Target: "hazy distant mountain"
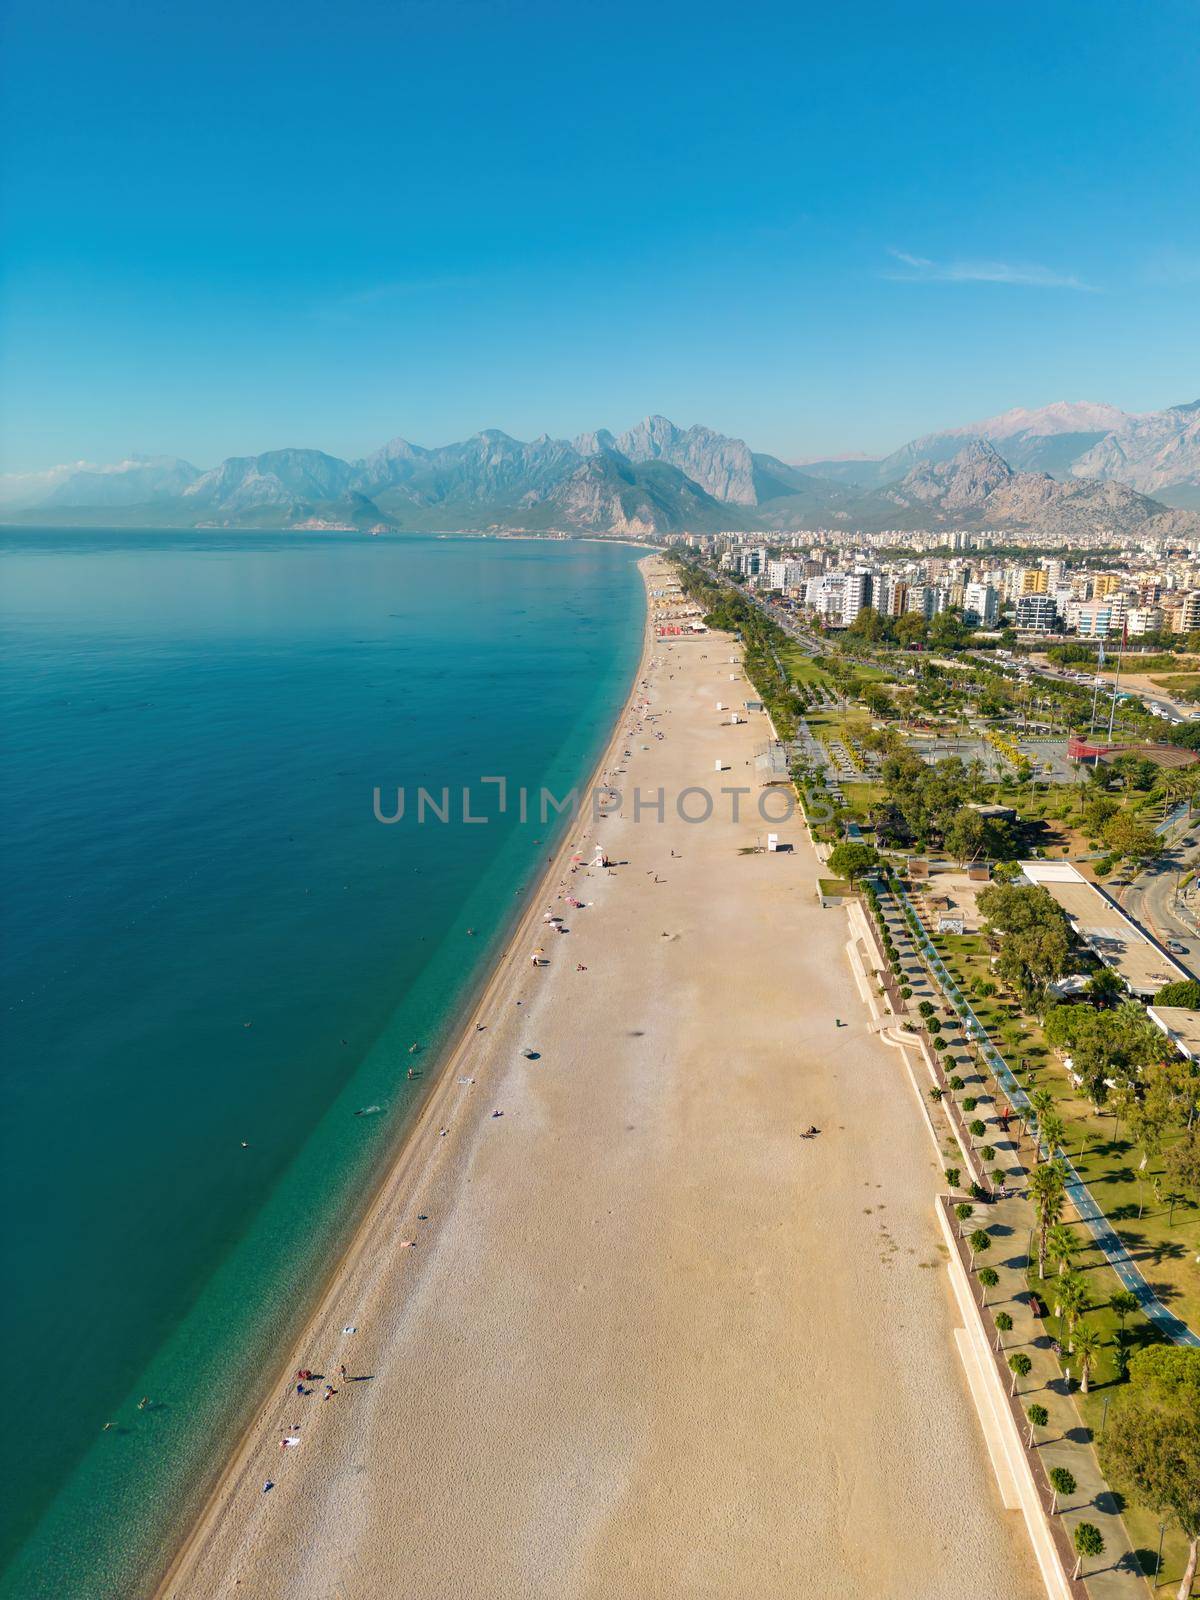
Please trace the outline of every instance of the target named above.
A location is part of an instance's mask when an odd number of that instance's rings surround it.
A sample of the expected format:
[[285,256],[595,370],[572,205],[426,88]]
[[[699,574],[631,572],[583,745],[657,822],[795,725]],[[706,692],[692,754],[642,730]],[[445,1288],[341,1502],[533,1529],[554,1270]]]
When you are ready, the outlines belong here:
[[[1179,483],[1195,471],[1200,404],[1129,418],[1108,406],[1062,404],[1034,412],[1021,410],[915,441],[881,461],[829,462],[819,474],[751,450],[747,443],[698,425],[684,430],[655,415],[616,436],[603,428],[568,440],[543,435],[527,443],[491,429],[459,442],[430,449],[397,437],[361,460],[349,462],[312,449],[287,449],[228,459],[206,473],[173,459],[60,469],[0,484],[0,503],[11,520],[132,526],[389,527],[416,530],[559,528],[651,535],[690,527],[698,530],[845,527],[1029,527],[1064,537],[1102,527],[1128,533],[1149,526],[1164,536],[1185,537],[1194,524],[1188,513],[1164,521],[1164,506],[1117,480],[1122,472]],[[1069,473],[1047,466],[1069,456]],[[1001,451],[979,433],[1000,437]]]
[[200,476],[198,469],[177,457],[132,458],[111,465],[99,466],[81,462],[57,467],[41,473],[0,476],[0,509],[129,506],[178,495]]
[[615,450],[603,450],[585,460],[549,497],[549,502],[568,525],[600,531],[646,535],[682,529],[720,528],[731,520],[723,505],[675,466],[663,461],[634,462]]
[[587,458],[569,442],[544,435],[526,444],[498,430],[485,430],[463,442],[429,450],[396,439],[353,467],[353,484],[388,509],[402,515],[408,506],[492,503],[502,505],[534,503],[577,469]]
[[[1148,527],[1165,509],[1161,504],[1118,483],[1077,479],[1063,483],[1045,473],[1016,471],[988,442],[975,438],[949,460],[917,465],[895,484],[874,494],[874,518],[878,525],[1013,528],[1030,528],[1066,539],[1099,530],[1133,534],[1167,530]],[[869,515],[870,498],[852,509]],[[1200,532],[1200,518],[1192,518],[1192,537]]]
[[[1200,498],[1200,400],[1158,412],[1126,417],[1122,424],[1097,441],[1073,463],[1071,470],[1074,476],[1117,480],[1147,493],[1171,497],[1190,490],[1186,498],[1195,504]],[[1185,500],[1176,498],[1173,503],[1182,504]]]
[[307,512],[314,503],[335,499],[349,489],[354,472],[346,462],[312,449],[283,449],[252,457],[231,458],[199,477],[184,490],[183,497],[201,516],[208,511],[227,517],[266,507],[289,515]]
[[994,417],[916,438],[883,459],[809,462],[805,470],[841,484],[874,489],[897,480],[915,466],[950,460],[968,439],[983,439],[997,446],[1008,463],[1017,469],[1045,473],[1064,481],[1076,478],[1111,480],[1179,506],[1200,507],[1200,401],[1140,415],[1127,414],[1107,404],[1091,402],[1058,402],[1038,409],[1015,408]]
[[827,499],[814,491],[817,481],[809,474],[774,457],[753,452],[743,440],[724,436],[700,425],[682,431],[666,418],[655,414],[614,439],[605,432],[589,438],[607,443],[634,462],[661,460],[674,465],[716,499],[735,505],[754,506],[795,494]]

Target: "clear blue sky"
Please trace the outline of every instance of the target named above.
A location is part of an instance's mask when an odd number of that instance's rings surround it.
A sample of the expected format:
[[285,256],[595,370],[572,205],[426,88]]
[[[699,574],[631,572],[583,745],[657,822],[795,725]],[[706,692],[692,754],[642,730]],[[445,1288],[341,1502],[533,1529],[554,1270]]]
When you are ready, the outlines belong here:
[[609,4],[215,0],[12,0],[5,64],[4,420],[8,471],[166,451],[208,465],[225,455],[300,444],[355,456],[396,434],[436,444],[494,424],[522,437],[628,424],[650,410],[711,425],[792,459],[843,451],[882,452],[929,428],[1058,398],[1101,398],[1135,411],[1200,396],[1200,7],[1192,0],[966,4]]

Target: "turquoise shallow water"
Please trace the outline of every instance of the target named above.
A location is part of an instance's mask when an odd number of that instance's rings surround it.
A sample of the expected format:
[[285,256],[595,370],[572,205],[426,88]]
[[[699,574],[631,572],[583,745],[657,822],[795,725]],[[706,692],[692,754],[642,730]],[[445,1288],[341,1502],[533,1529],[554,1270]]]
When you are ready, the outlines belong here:
[[[494,816],[486,826],[411,824],[413,785],[458,789],[488,773],[562,793],[590,769],[632,678],[645,614],[635,550],[591,544],[254,534],[0,534],[0,590],[7,658],[0,711],[5,748],[3,1159],[6,1408],[0,1466],[5,1484],[3,1596],[134,1596],[239,1427],[258,1384],[353,1221],[356,1205],[411,1107],[409,1041],[424,1040],[428,1063],[546,853],[550,829]],[[409,787],[409,820],[387,828],[373,818],[372,788]]]

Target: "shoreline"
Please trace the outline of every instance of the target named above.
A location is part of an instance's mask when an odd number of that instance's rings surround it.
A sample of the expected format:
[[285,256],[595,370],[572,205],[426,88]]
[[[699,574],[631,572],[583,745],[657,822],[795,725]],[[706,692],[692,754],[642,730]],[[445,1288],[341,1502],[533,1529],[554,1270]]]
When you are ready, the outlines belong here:
[[[311,1344],[310,1331],[319,1323],[346,1276],[386,1217],[387,1202],[409,1176],[421,1140],[452,1088],[452,1070],[475,1035],[476,1021],[505,979],[517,945],[533,928],[544,893],[565,866],[573,844],[573,832],[586,817],[582,808],[577,816],[566,821],[561,842],[543,868],[532,875],[523,893],[528,903],[516,916],[507,935],[498,929],[499,947],[465,995],[463,1021],[448,1037],[441,1057],[430,1071],[427,1091],[397,1135],[395,1148],[382,1158],[379,1173],[365,1198],[361,1215],[316,1296],[286,1359],[270,1380],[265,1375],[251,1414],[222,1466],[215,1468],[199,1509],[167,1563],[149,1574],[146,1592],[154,1600],[166,1600],[199,1559],[218,1521],[230,1488],[244,1479],[264,1413],[292,1372],[302,1365],[304,1352]],[[589,796],[610,764],[635,704],[656,642],[645,564],[660,552],[650,550],[638,565],[643,581],[645,612],[643,636],[631,683],[581,793]]]
[[[569,830],[545,898],[580,907],[536,974],[512,941],[292,1360],[324,1371],[301,1399],[290,1385],[264,1408],[159,1587],[159,1600],[217,1600],[241,1587],[259,1600],[373,1600],[380,1594],[438,1594],[457,1599],[630,1600],[740,1600],[749,1593],[945,1600],[995,1587],[1017,1600],[1041,1600],[1023,1529],[1001,1503],[952,1337],[954,1303],[931,1205],[942,1170],[892,1050],[862,1017],[861,994],[845,955],[845,918],[817,906],[819,866],[802,817],[720,802],[703,818],[645,805],[646,794],[755,794],[754,755],[770,726],[763,712],[733,726],[726,707],[746,690],[736,641],[723,633],[658,641],[649,606],[639,672],[603,758],[632,804]],[[600,837],[613,867],[565,870],[572,839]],[[537,895],[519,926],[544,938]],[[313,1392],[342,1363],[332,1406]],[[779,852],[762,849],[765,829],[779,833]],[[668,571],[650,556],[642,580]]]

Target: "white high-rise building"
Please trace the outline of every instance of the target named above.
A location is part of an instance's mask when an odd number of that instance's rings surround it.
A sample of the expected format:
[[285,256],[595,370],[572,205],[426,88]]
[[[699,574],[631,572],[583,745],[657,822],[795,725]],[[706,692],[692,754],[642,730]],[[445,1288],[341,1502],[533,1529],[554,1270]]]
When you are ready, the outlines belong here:
[[996,590],[986,583],[972,582],[965,586],[963,598],[964,620],[968,623],[990,628],[994,625],[998,614],[998,596]]
[[856,571],[846,575],[842,612],[842,620],[845,625],[852,623],[863,608],[871,604],[873,591],[871,575],[864,571]]
[[949,590],[944,587],[929,585],[922,586],[918,585],[910,588],[908,592],[906,611],[923,615],[928,621],[947,608],[950,602]]

